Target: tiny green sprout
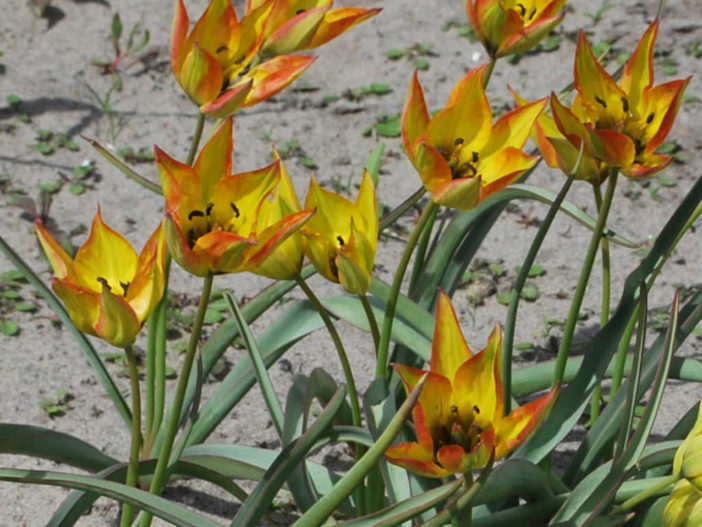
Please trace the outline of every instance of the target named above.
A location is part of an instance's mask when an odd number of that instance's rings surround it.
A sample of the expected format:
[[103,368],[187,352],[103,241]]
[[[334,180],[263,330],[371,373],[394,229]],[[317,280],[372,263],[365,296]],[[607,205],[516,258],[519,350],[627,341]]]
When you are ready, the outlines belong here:
[[314,170],[318,168],[318,166],[314,160],[312,158],[308,157],[304,157],[300,159],[300,163],[302,166],[311,170]]
[[424,58],[418,58],[413,61],[413,66],[418,69],[424,71],[429,69],[429,62]]
[[[531,278],[537,277],[546,274],[546,269],[540,265],[534,264],[529,270],[527,276]],[[515,266],[515,270],[517,273],[521,272],[521,266]]]
[[68,403],[75,398],[66,390],[61,390],[56,392],[53,398],[43,400],[38,403],[40,408],[51,418],[63,416],[66,412],[72,408]]
[[536,346],[531,342],[526,341],[526,342],[517,343],[514,348],[519,351],[526,351],[531,350],[536,348]]
[[365,95],[379,95],[377,96],[388,94],[392,92],[391,87],[387,84],[373,83],[368,86],[362,88],[362,93]]
[[336,95],[326,95],[322,97],[321,102],[322,105],[325,106],[329,105],[340,100],[341,98],[340,96]]
[[521,298],[527,301],[532,302],[537,300],[540,296],[540,292],[538,288],[534,283],[530,282],[526,282],[522,290],[521,294]]
[[401,133],[401,117],[399,113],[394,115],[382,115],[377,118],[375,128],[376,132],[383,137],[400,137]]
[[670,57],[666,57],[663,61],[661,68],[661,71],[666,75],[670,76],[677,75],[678,71],[678,62],[674,58]]
[[391,49],[386,52],[386,57],[390,60],[398,60],[402,58],[405,54],[406,53],[402,50],[398,49]]
[[10,337],[18,335],[20,331],[19,325],[15,322],[10,320],[4,320],[0,319],[0,333]]
[[7,103],[11,106],[17,106],[21,104],[22,100],[20,96],[16,94],[10,94],[6,97]]

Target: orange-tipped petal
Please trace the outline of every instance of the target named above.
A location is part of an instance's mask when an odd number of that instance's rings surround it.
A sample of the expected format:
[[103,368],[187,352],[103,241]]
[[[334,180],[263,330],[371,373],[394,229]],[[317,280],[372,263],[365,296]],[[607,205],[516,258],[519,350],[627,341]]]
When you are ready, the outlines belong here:
[[78,249],[74,262],[74,269],[77,277],[83,285],[95,291],[101,291],[101,282],[107,282],[112,288],[118,288],[121,281],[126,277],[133,277],[137,270],[138,256],[127,240],[104,222],[99,208],[93,220],[89,236],[85,243]]
[[691,79],[691,76],[687,78],[673,81],[659,85],[647,91],[644,98],[651,102],[648,104],[650,112],[647,117],[653,114],[653,117],[648,125],[650,130],[656,130],[655,134],[648,142],[644,152],[644,156],[651,155],[664,141],[672,127],[678,112],[685,90]]
[[486,157],[501,149],[508,147],[522,148],[528,138],[537,119],[545,107],[547,102],[546,98],[522,105],[507,113],[500,117],[493,127],[488,141],[479,154]]
[[536,428],[543,421],[558,395],[560,386],[558,386],[546,394],[514,410],[507,416],[498,421],[495,427],[497,435],[497,446],[495,454],[495,459],[500,459],[504,457],[521,444]]
[[529,156],[520,149],[513,147],[507,147],[490,156],[480,163],[481,184],[479,201],[481,201],[493,194],[505,188],[516,180],[528,170],[535,166],[539,159],[539,156]]
[[312,49],[318,47],[339,36],[353,27],[369,19],[379,13],[383,9],[368,9],[349,7],[345,8],[333,9],[325,13],[322,23],[318,27],[311,38],[302,49]]
[[312,215],[315,211],[301,211],[284,218],[277,223],[269,227],[258,236],[258,245],[251,247],[246,256],[247,259],[245,265],[247,269],[253,270],[264,265],[265,261],[276,248],[287,240],[292,235],[297,232]]
[[165,199],[166,199],[166,212],[177,211],[181,201],[181,196],[200,196],[201,192],[201,185],[200,180],[193,167],[177,161],[156,145],[154,148],[155,159],[158,170]]
[[603,129],[590,130],[590,148],[595,157],[612,166],[625,167],[632,164],[636,155],[636,151],[634,143],[629,136],[618,131]]
[[[569,175],[573,172],[579,157],[579,150],[574,147],[570,142],[561,137],[550,137],[548,139],[556,156],[557,165],[565,174]],[[588,155],[583,155],[577,172],[574,178],[588,181],[594,185],[602,183],[607,176],[609,170],[607,166]]]
[[207,102],[199,107],[202,114],[218,118],[225,118],[231,116],[241,107],[248,96],[253,86],[253,80],[250,80],[236,85],[226,91],[215,100]]
[[346,291],[352,294],[366,294],[370,287],[375,257],[375,244],[370,242],[362,231],[357,229],[352,217],[349,239],[339,251],[336,260],[339,277],[339,282]]
[[173,259],[184,269],[188,272],[196,276],[205,277],[210,271],[210,267],[207,255],[200,253],[195,253],[190,247],[187,239],[180,226],[180,220],[177,213],[166,213],[163,222],[164,231],[169,252]]
[[140,323],[136,315],[127,302],[121,297],[111,292],[110,288],[106,285],[102,283],[102,291],[100,297],[100,314],[95,329],[97,336],[98,336],[114,346],[123,348],[129,345],[133,344],[140,329]]
[[264,51],[271,55],[281,55],[291,53],[303,49],[308,49],[307,45],[312,39],[315,32],[322,22],[326,12],[330,9],[331,5],[316,7],[302,11],[284,24],[276,29],[272,34],[267,37],[264,46]]
[[659,154],[653,154],[646,157],[643,163],[635,163],[627,167],[622,168],[622,172],[625,176],[633,178],[639,178],[648,177],[653,175],[666,167],[673,161],[673,157]]
[[559,100],[555,93],[552,93],[550,100],[551,107],[554,120],[561,134],[574,146],[579,149],[582,142],[587,140],[588,136],[587,130],[583,123],[574,115],[572,111],[563,105]]
[[437,303],[436,318],[430,366],[432,370],[449,379],[453,379],[460,366],[471,358],[471,352],[466,342],[455,311],[447,294],[440,288]]
[[[559,166],[556,151],[548,138],[554,137],[558,138],[562,136],[553,118],[549,115],[542,111],[534,125],[531,133],[531,137],[538,147],[545,162],[552,168],[558,168]],[[521,106],[527,104],[528,101],[519,95],[512,87],[508,86],[509,90],[513,96],[517,104]]]
[[193,252],[209,264],[208,272],[228,273],[240,271],[243,263],[245,251],[250,247],[257,244],[255,240],[246,238],[235,233],[222,231],[210,232],[198,238],[193,248]]
[[203,147],[194,166],[195,172],[199,175],[201,186],[200,192],[203,202],[209,202],[217,183],[223,178],[232,175],[233,137],[232,138],[233,125],[233,121],[231,117],[226,119],[215,131],[207,142]]
[[367,169],[364,169],[363,178],[354,204],[358,210],[360,218],[363,221],[358,225],[359,231],[368,241],[372,247],[372,252],[371,259],[374,260],[376,251],[379,227],[378,210],[375,188],[373,181]]
[[470,452],[466,452],[460,445],[449,445],[441,447],[437,453],[437,459],[440,465],[451,474],[464,474],[469,471],[486,466],[492,454],[493,445],[485,440],[492,435],[490,429],[481,434],[481,440]]
[[186,39],[189,28],[189,20],[187,11],[182,0],[176,0],[172,26],[171,39],[171,65],[173,71],[178,78],[187,51],[183,45]]
[[199,105],[216,99],[220,92],[222,87],[224,78],[222,69],[216,58],[205,51],[196,42],[192,49],[183,62],[178,79],[185,92]]
[[79,286],[75,284],[70,280],[62,280],[55,277],[52,282],[52,288],[57,295],[64,303],[72,321],[81,332],[88,334],[97,336],[95,327],[98,321],[100,314],[100,293]]
[[256,104],[273,96],[285,88],[304,72],[316,59],[316,57],[310,56],[288,55],[277,56],[261,64],[255,68],[245,77],[253,79],[253,87],[246,99],[243,106],[248,107]]
[[416,147],[413,163],[425,187],[431,192],[433,197],[436,198],[439,192],[444,186],[452,183],[452,175],[451,168],[441,153],[435,148],[423,142],[419,142]]
[[409,442],[389,447],[385,453],[386,458],[393,463],[403,467],[419,475],[432,478],[443,478],[452,474],[440,466],[434,461],[434,454],[432,449],[415,442]]
[[428,372],[396,363],[395,368],[402,379],[408,394],[426,373],[427,377],[418,402],[413,410],[413,415],[418,441],[422,444],[433,444],[433,436],[442,425],[451,405],[451,381],[435,372]]
[[425,136],[430,120],[429,113],[426,104],[422,87],[418,79],[418,71],[415,72],[410,83],[403,110],[401,123],[402,138],[405,151],[412,161],[415,156],[415,147],[417,142]]
[[496,56],[500,57],[516,53],[523,53],[532,49],[563,21],[565,14],[561,14],[553,17],[543,18],[536,22],[525,27],[502,42],[497,51]]
[[236,13],[230,0],[211,0],[206,10],[195,25],[187,40],[186,46],[198,46],[213,56],[222,52],[222,50],[229,47],[232,35],[237,41],[239,38],[239,24]]
[[574,72],[575,86],[585,102],[597,111],[602,120],[605,126],[622,122],[626,116],[625,108],[629,105],[625,102],[627,95],[617,84],[615,80],[607,72],[597,60],[583,31],[581,30],[577,45]]
[[653,52],[658,30],[658,18],[647,28],[630,59],[625,63],[619,83],[622,90],[628,94],[628,101],[630,109],[638,113],[642,110],[641,106],[643,93],[645,89],[653,85],[654,76],[653,63]]
[[143,323],[159,302],[163,294],[165,285],[165,259],[166,247],[162,224],[159,224],[145,245],[139,256],[136,274],[134,279],[128,288],[127,301],[137,317],[140,323]]
[[38,217],[35,222],[35,227],[39,240],[46,255],[53,269],[55,274],[58,279],[62,279],[74,276],[73,265],[73,260],[46,229]]

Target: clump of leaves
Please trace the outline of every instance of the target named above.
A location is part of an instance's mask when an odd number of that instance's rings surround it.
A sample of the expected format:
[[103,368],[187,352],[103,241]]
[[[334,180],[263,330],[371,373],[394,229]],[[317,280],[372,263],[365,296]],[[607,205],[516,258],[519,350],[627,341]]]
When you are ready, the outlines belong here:
[[395,61],[404,57],[411,61],[412,61],[413,67],[420,70],[425,70],[429,69],[429,63],[426,57],[435,56],[439,54],[432,50],[432,45],[427,43],[417,43],[406,49],[391,49],[386,52],[386,57],[390,60]]
[[401,115],[397,114],[387,115],[389,114],[384,114],[377,117],[375,124],[372,125],[366,128],[361,132],[364,137],[369,137],[375,132],[378,136],[391,138],[400,137],[401,133]]
[[132,164],[149,163],[153,162],[155,158],[153,149],[148,147],[142,147],[137,150],[131,147],[125,147],[117,151],[118,155],[124,159],[126,163]]
[[41,409],[51,418],[64,416],[67,411],[72,409],[69,403],[75,398],[68,390],[60,390],[55,393],[54,398],[44,399],[38,403]]
[[[148,29],[142,31],[141,26],[137,23],[132,26],[128,35],[126,38],[126,42],[122,43],[123,29],[123,25],[119,13],[115,13],[111,21],[110,34],[110,39],[113,45],[114,55],[113,59],[93,59],[92,64],[100,68],[102,75],[113,75],[113,83],[118,91],[121,91],[122,85],[121,78],[119,74],[120,64],[129,59],[123,69],[127,69],[145,58],[140,55],[149,43],[150,35]],[[115,77],[120,80],[115,82]],[[140,38],[137,42],[137,40],[140,34]]]
[[300,165],[311,170],[315,170],[319,167],[314,160],[306,154],[305,150],[300,145],[299,141],[293,139],[285,142],[285,144],[281,147],[277,149],[281,159],[286,159],[297,158]]
[[38,310],[38,306],[34,301],[26,299],[23,295],[21,291],[22,286],[27,283],[22,273],[17,270],[12,270],[4,273],[0,274],[0,333],[9,336],[15,336],[19,334],[20,330],[19,324],[15,321],[10,319],[11,315],[19,312],[32,313]]
[[[349,89],[344,92],[343,97],[353,102],[358,102],[369,96],[381,96],[386,95],[392,92],[391,88],[388,84],[382,83],[371,83],[370,85],[359,88]],[[323,98],[322,102],[329,101],[329,98]]]
[[62,148],[72,151],[79,151],[80,149],[79,145],[70,137],[63,133],[56,133],[48,129],[40,129],[37,133],[37,143],[33,146],[43,155],[51,155],[58,149]]
[[28,123],[31,122],[31,118],[28,112],[25,111],[22,106],[22,100],[20,96],[16,94],[9,94],[6,98],[8,104],[17,114],[20,121],[24,123]]

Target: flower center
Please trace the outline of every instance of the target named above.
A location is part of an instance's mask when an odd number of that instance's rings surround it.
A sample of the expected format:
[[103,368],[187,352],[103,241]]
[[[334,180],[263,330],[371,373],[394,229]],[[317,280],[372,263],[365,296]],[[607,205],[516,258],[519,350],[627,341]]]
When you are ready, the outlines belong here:
[[473,450],[479,442],[483,429],[475,423],[477,416],[480,412],[479,406],[475,405],[462,415],[457,406],[452,405],[450,409],[450,413],[447,419],[440,428],[434,444],[435,455],[441,447],[451,445],[457,445],[462,447],[464,451],[469,452]]
[[190,211],[187,218],[190,225],[187,231],[188,246],[192,249],[199,238],[210,232],[225,231],[231,233],[237,223],[236,220],[240,218],[241,214],[240,210],[234,202],[230,202],[227,210],[221,211],[219,221],[214,220],[214,202],[209,202],[204,211],[196,209]]
[[[455,140],[453,149],[449,152],[441,151],[450,166],[452,173],[452,179],[467,178],[472,178],[480,176],[478,169],[479,163],[479,153],[475,151],[470,152],[470,156],[466,151],[464,139],[459,137]],[[469,160],[465,160],[468,156]]]
[[[96,279],[99,283],[110,291],[112,291],[112,287],[106,278],[99,276]],[[129,289],[130,283],[129,281],[125,282],[119,281],[119,285],[123,290],[122,296],[126,298]]]

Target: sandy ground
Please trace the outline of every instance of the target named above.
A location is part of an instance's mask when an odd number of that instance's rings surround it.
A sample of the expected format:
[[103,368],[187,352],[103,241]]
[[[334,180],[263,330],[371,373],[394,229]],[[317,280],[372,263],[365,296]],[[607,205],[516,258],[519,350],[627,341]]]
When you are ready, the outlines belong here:
[[[135,246],[141,246],[163,213],[162,199],[133,183],[100,158],[77,134],[89,135],[114,148],[151,149],[154,144],[184,159],[195,122],[195,110],[173,80],[167,60],[172,7],[168,0],[54,0],[47,18],[36,18],[22,0],[4,0],[0,22],[0,175],[1,234],[48,283],[50,275],[23,209],[8,204],[19,191],[36,199],[39,185],[72,178],[73,169],[88,160],[97,161],[96,175],[81,196],[71,194],[68,182],[53,198],[50,215],[80,245],[99,202],[107,222],[126,234]],[[430,67],[420,75],[431,108],[440,108],[458,77],[487,58],[480,46],[459,34],[467,19],[459,0],[378,1],[358,0],[353,5],[384,7],[383,14],[319,50],[317,63],[289,90],[267,103],[238,115],[235,124],[235,171],[251,170],[268,162],[271,145],[297,141],[304,153],[286,161],[299,192],[304,196],[310,172],[301,162],[304,156],[314,159],[318,180],[355,191],[366,156],[380,140],[386,144],[378,200],[392,208],[419,187],[419,179],[403,153],[399,139],[361,135],[379,116],[400,113],[415,58],[425,59]],[[18,323],[21,331],[15,337],[0,335],[0,419],[5,422],[28,423],[70,433],[121,459],[127,457],[128,433],[68,332],[53,325],[50,311],[37,299],[37,312],[18,312],[11,302],[0,301],[0,318]],[[678,141],[680,163],[643,184],[621,181],[609,225],[620,234],[643,243],[654,237],[698,176],[702,167],[698,156],[702,148],[701,29],[699,5],[693,0],[671,2],[662,21],[656,61],[657,82],[694,74],[670,140]],[[558,50],[523,57],[518,64],[498,63],[489,91],[494,108],[510,104],[508,83],[530,98],[543,97],[571,82],[575,30],[583,26],[592,32],[591,42],[613,41],[613,57],[633,47],[657,10],[655,1],[619,2],[595,25],[591,3],[579,0],[570,4]],[[548,321],[565,318],[590,233],[567,218],[557,219],[538,258],[547,273],[533,280],[541,295],[534,303],[523,302],[515,342],[534,344],[519,357],[524,364],[552,357],[560,330]],[[502,216],[478,255],[508,272],[492,284],[498,293],[508,289],[546,207],[532,202],[518,202]],[[100,106],[111,84],[90,61],[111,56],[110,19],[118,11],[127,30],[137,22],[151,32],[148,63],[136,63],[122,73],[123,91],[112,95],[110,116]],[[60,489],[0,483],[0,524],[16,526],[43,526],[68,492]],[[255,388],[211,436],[213,442],[276,446],[275,434]],[[320,332],[294,346],[270,372],[282,400],[295,374],[322,366],[340,381],[342,377],[329,339]],[[699,234],[691,232],[679,247],[650,297],[653,308],[668,307],[675,286],[698,287],[702,270]],[[492,293],[478,308],[469,302],[470,287],[458,289],[455,300],[469,343],[479,350],[496,321],[504,320],[506,309]],[[232,501],[203,484],[190,491],[172,493],[173,498],[206,510],[214,519],[226,525],[237,509]],[[343,323],[339,325],[361,388],[367,386],[374,369],[369,336]],[[665,432],[702,394],[700,386],[671,384],[655,432]],[[380,244],[376,275],[389,281],[407,235],[401,232]],[[591,335],[598,323],[600,272],[596,266],[577,339]],[[625,276],[639,263],[641,252],[613,248],[613,302]],[[268,283],[261,278],[234,275],[217,277],[215,287],[233,289],[239,297],[250,297]],[[41,129],[74,138],[80,151],[58,148],[49,156],[36,150]],[[119,509],[113,502],[101,499],[79,525],[113,525]],[[65,414],[51,419],[39,404],[65,390],[73,397]],[[0,466],[58,470],[64,468],[45,461],[0,455]],[[540,167],[529,182],[557,191],[564,178],[561,173]],[[171,283],[172,291],[195,297],[199,282],[177,269]],[[592,214],[594,208],[589,185],[576,185],[569,198]],[[373,83],[385,83],[393,90],[386,95],[348,96]],[[430,50],[426,55],[390,61],[387,50]],[[692,337],[679,352],[686,356],[700,356],[700,340]],[[338,294],[340,289],[313,278],[312,285],[320,295]],[[267,313],[253,328],[259,334],[280,314],[280,309]],[[135,165],[142,174],[156,179],[154,164]],[[228,364],[234,364],[245,351],[231,348],[226,354]],[[202,0],[186,2],[195,17],[205,5]],[[11,93],[23,99],[18,109],[4,102]],[[178,369],[180,355],[172,350],[168,364]],[[26,285],[19,291],[26,301],[36,301]],[[96,340],[95,346],[102,354],[114,351]],[[127,378],[116,377],[128,396]],[[118,376],[121,365],[108,364],[109,370]],[[12,267],[0,257],[0,273]],[[217,388],[217,381],[205,385],[207,394]],[[29,114],[30,122],[22,122],[21,113]],[[325,105],[331,95],[342,98]],[[175,348],[182,337],[169,342]]]

